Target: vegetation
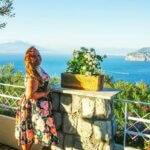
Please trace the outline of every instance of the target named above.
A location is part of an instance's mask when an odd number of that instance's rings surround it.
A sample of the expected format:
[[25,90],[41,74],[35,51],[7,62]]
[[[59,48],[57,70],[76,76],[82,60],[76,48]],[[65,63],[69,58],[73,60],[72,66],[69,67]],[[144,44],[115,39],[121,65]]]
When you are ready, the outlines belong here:
[[13,9],[13,1],[11,0],[0,0],[0,29],[5,27],[6,26],[6,22],[2,22],[1,19],[3,17],[7,17],[5,16],[9,17],[13,17],[14,15],[13,11],[12,13]]
[[144,47],[146,48],[142,48],[135,52],[129,53],[127,55],[125,59],[127,60],[136,61],[150,61],[150,47]]
[[73,58],[72,59],[68,61],[67,66],[68,64],[67,71],[67,72],[75,74],[92,75],[100,75],[102,72],[100,62],[104,61],[102,60],[107,56],[101,56],[96,54],[95,49],[91,48],[90,50],[84,47],[80,47],[82,48],[79,50],[74,50],[73,54]]
[[[116,100],[117,99],[123,100],[121,99],[129,100],[146,102],[150,102],[150,87],[146,84],[142,82],[135,84],[123,81],[113,82],[113,81],[112,77],[106,76],[105,77],[105,82],[104,86],[110,88],[118,89],[122,91],[116,96]],[[5,66],[0,67],[0,83],[19,85],[24,85],[24,75],[22,72],[16,71],[15,70],[13,65],[10,64]],[[123,135],[124,115],[124,103],[115,101],[114,104],[115,109],[114,110],[115,116],[117,123],[117,134],[115,140],[116,138],[117,143],[121,143],[122,145],[123,139]],[[140,115],[138,116],[142,116],[150,112],[149,106],[145,105],[137,104],[131,104],[131,102],[128,106],[129,115],[137,117],[135,111]],[[17,91],[16,89],[12,87],[2,86],[0,84],[0,93],[2,94],[6,93],[8,95],[12,95],[17,96],[21,95],[24,90],[24,89],[17,88]],[[133,140],[127,136],[127,145],[143,148],[144,146],[148,145],[148,143],[144,143],[143,139],[138,137]],[[60,84],[60,78],[56,76],[52,77],[51,76],[51,80],[50,85]],[[8,115],[14,116],[14,114],[10,113],[10,110],[6,111],[0,107],[0,113],[4,113]],[[145,128],[145,125],[141,123],[137,123],[139,130]],[[15,107],[14,102],[12,102],[12,99],[7,99],[11,105],[11,106]],[[1,98],[1,102],[5,102],[7,100]],[[144,133],[150,133],[150,131],[146,129]],[[128,122],[128,127],[130,127],[132,122]],[[147,119],[150,119],[150,116],[147,116]]]
[[[25,76],[22,72],[18,71],[15,70],[14,65],[10,64],[2,66],[0,68],[0,83],[10,84],[15,85],[24,86],[24,80]],[[58,83],[60,83],[60,81],[59,77],[55,76],[52,76],[50,80],[50,85],[52,86]]]
[[[0,84],[1,82],[0,87],[0,94],[11,95],[11,96],[20,97],[23,93],[25,89],[23,88],[14,87],[10,86],[6,86],[2,85],[2,84],[6,84],[22,86],[24,87],[24,77],[25,77],[23,73],[19,71],[16,71],[13,65],[12,64],[8,64],[8,65],[0,67]],[[4,104],[11,107],[17,107],[18,100],[13,99],[9,98],[0,97],[0,104]],[[6,108],[4,110],[4,108],[0,106],[0,114],[4,114],[10,116],[15,116],[15,111],[14,109]],[[60,83],[60,79],[56,76],[52,76],[50,80],[50,85],[52,86],[58,83]]]
[[[105,87],[114,87],[112,88],[121,90],[120,95],[119,93],[116,97],[116,99],[123,100],[130,100],[138,102],[140,101],[143,102],[150,102],[150,87],[146,84],[142,82],[140,82],[136,84],[123,81],[119,81],[112,84],[112,82],[111,80],[111,84],[105,84]],[[125,103],[116,101],[114,101],[114,107],[115,107],[114,111],[117,124],[117,128],[116,141],[118,143],[123,144],[123,130],[124,122],[124,113]],[[127,115],[134,117],[142,117],[148,113],[150,113],[150,105],[144,105],[138,104],[128,103],[128,110],[129,114]],[[131,137],[127,136],[127,145],[142,148],[148,144],[144,142],[143,138],[139,137],[134,138],[134,140],[131,140]],[[137,122],[135,125],[138,130],[141,131],[147,127],[144,123],[140,122]],[[128,120],[127,127],[132,127],[129,129],[133,129],[131,130],[136,131],[136,129],[131,125],[135,122],[129,121]],[[146,133],[150,134],[150,130],[148,129],[147,129],[142,133]],[[150,121],[150,115],[148,115],[143,119],[149,119]]]
[[150,47],[146,47],[139,49],[138,52],[149,53],[150,53]]

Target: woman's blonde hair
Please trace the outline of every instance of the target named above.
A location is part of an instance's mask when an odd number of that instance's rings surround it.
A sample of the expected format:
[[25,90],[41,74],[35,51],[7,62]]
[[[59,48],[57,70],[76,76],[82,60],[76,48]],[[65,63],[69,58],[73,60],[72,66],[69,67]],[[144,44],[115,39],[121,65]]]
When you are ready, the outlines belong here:
[[42,80],[42,79],[37,71],[37,67],[39,66],[39,61],[38,63],[37,57],[35,53],[35,52],[39,51],[33,46],[28,49],[27,50],[25,54],[24,60],[26,69],[26,73],[28,77],[38,80],[41,84]]

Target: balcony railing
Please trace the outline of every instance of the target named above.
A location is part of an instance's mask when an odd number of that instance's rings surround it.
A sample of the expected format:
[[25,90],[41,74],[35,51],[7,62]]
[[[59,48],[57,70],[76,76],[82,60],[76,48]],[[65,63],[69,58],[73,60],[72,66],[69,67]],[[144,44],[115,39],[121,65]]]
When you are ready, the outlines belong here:
[[12,85],[8,84],[0,83],[0,112],[6,114],[4,113],[9,114],[6,112],[9,112],[10,116],[12,113],[14,117],[15,114],[15,110],[16,112],[18,102],[20,99],[21,95],[23,92],[25,88],[24,86]]
[[[129,136],[131,140],[136,141],[137,138],[140,137],[144,140],[145,146],[146,144],[149,149],[150,147],[150,103],[137,101],[133,100],[126,100],[114,99],[115,102],[120,102],[124,104],[124,109],[122,109],[122,111],[124,114],[124,124],[123,122],[122,126],[124,129],[123,131],[122,129],[123,135],[123,143],[124,149],[126,146],[126,139],[127,135]],[[132,106],[135,109],[131,110]],[[144,108],[145,108],[145,110],[141,109]],[[129,108],[130,106],[130,110]],[[117,109],[116,107],[115,109]],[[140,111],[140,115],[139,113]],[[138,107],[135,107],[136,106]],[[121,115],[121,112],[120,113]]]
[[[120,103],[124,104],[124,108],[119,108],[121,112],[122,111],[124,119],[124,120],[122,124],[122,134],[124,135],[123,138],[123,143],[124,149],[126,146],[126,139],[127,135],[132,139],[130,140],[134,140],[138,137],[142,137],[145,142],[150,143],[150,111],[149,111],[145,113],[143,111],[142,115],[135,109],[131,111],[131,109],[129,110],[129,106],[131,107],[131,105],[137,105],[139,111],[140,107],[139,107],[140,105],[142,109],[144,105],[146,108],[150,110],[150,103],[143,102],[139,102],[132,100],[126,100],[114,99],[115,104],[116,103]],[[20,100],[21,95],[23,92],[25,87],[23,86],[13,85],[0,83],[0,110],[13,112],[14,114],[17,108],[18,101]],[[118,108],[113,108],[116,109]],[[124,127],[124,131],[123,129]],[[1,114],[1,111],[0,112]]]

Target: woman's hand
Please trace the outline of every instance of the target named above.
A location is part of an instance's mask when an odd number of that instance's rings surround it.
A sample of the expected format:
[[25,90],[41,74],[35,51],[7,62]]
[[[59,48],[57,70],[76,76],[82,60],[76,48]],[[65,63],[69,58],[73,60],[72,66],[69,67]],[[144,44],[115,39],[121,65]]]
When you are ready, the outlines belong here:
[[38,83],[39,84],[37,80],[32,79],[28,79],[27,83],[26,94],[27,99],[31,99],[32,102],[33,100],[33,102],[42,97],[46,97],[47,98],[50,91],[50,87],[48,85],[46,89],[46,90],[41,92],[37,92],[38,87]]

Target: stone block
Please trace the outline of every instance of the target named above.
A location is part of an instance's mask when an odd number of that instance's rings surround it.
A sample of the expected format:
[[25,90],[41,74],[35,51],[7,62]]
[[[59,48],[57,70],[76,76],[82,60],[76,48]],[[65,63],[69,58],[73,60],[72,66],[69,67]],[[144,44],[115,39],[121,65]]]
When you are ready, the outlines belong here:
[[111,101],[110,100],[106,100],[97,98],[95,99],[96,101],[95,112],[95,116],[98,118],[109,118],[109,117],[111,114],[111,106],[110,105]]
[[77,95],[72,95],[72,113],[81,112],[81,101],[82,97]]
[[113,150],[112,145],[107,143],[106,142],[103,148],[103,150]]
[[94,121],[93,128],[93,135],[95,140],[100,142],[101,141],[105,141],[110,142],[110,139],[112,139],[112,131],[111,122],[109,121]]
[[90,137],[92,133],[92,126],[90,121],[85,120],[81,118],[78,119],[77,130],[77,134],[78,134],[83,137]]
[[56,145],[52,145],[50,149],[48,150],[62,150],[64,149]]
[[61,113],[55,112],[54,111],[54,115],[56,127],[57,130],[61,128],[62,122],[62,117]]
[[83,150],[82,142],[79,136],[75,136],[74,141],[74,143],[73,150]]
[[111,121],[107,121],[107,128],[108,136],[106,136],[106,138],[111,139],[112,139],[112,135],[113,137],[112,132],[112,122]]
[[67,94],[61,94],[60,97],[60,110],[64,112],[71,113],[72,102],[72,98],[71,95]]
[[90,138],[88,137],[89,138],[81,137],[82,145],[82,150],[97,150],[96,144],[95,146],[93,143],[92,143]]
[[64,136],[62,132],[60,131],[57,132],[59,141],[58,147],[63,148],[64,140]]
[[75,134],[76,132],[77,120],[77,116],[73,114],[64,114],[63,121],[63,131],[64,133]]
[[93,116],[94,112],[94,100],[92,100],[88,97],[83,97],[82,100],[82,116],[85,118],[91,118]]
[[114,150],[124,150],[124,146],[120,144],[114,144]]
[[59,96],[59,94],[54,92],[52,94],[52,106],[53,110],[56,110],[56,112],[59,108],[60,101]]
[[74,139],[73,135],[69,135],[67,134],[65,135],[64,144],[64,150],[72,150],[73,148]]
[[103,150],[103,148],[105,144],[105,142],[101,141],[100,142],[100,143],[98,147],[98,150]]

